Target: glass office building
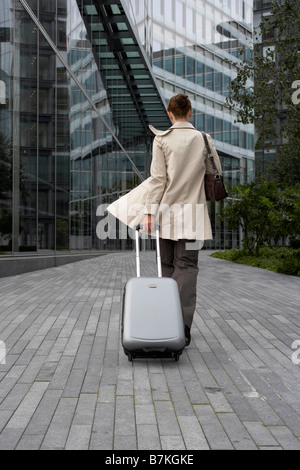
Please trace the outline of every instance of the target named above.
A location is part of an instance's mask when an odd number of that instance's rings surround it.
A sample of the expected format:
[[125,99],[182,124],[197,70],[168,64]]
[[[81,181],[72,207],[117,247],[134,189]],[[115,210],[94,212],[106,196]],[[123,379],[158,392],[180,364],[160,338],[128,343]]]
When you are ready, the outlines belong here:
[[[246,172],[250,178],[253,172],[253,128],[234,124],[234,115],[225,107],[226,89],[235,72],[225,60],[236,55],[241,46],[248,53],[251,41],[251,1],[154,0],[150,1],[101,0],[2,0],[0,7],[0,235],[0,251],[87,250],[129,248],[132,240],[119,236],[117,240],[100,239],[95,230],[104,215],[99,209],[134,187],[149,175],[152,139],[148,124],[165,130],[170,124],[165,106],[172,95],[183,91],[189,94],[194,107],[193,124],[213,135],[222,160],[227,185],[243,182]],[[231,234],[219,221],[217,215],[220,208],[219,202],[210,208],[215,238],[208,246],[221,248],[238,244],[238,234]]]

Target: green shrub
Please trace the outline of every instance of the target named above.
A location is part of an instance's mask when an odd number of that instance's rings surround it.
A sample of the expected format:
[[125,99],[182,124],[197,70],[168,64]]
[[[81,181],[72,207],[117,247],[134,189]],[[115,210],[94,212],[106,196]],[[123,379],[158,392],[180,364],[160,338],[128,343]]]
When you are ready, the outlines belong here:
[[299,250],[292,254],[291,254],[283,259],[278,265],[276,270],[277,272],[291,275],[300,276],[300,252]]
[[291,238],[290,241],[290,246],[294,249],[300,249],[300,238]]
[[276,272],[291,275],[300,276],[300,249],[296,250],[289,247],[270,247],[264,246],[260,248],[258,256],[252,255],[248,252],[244,250],[233,249],[220,252],[216,252],[211,255],[213,257],[219,258],[238,263],[270,270]]

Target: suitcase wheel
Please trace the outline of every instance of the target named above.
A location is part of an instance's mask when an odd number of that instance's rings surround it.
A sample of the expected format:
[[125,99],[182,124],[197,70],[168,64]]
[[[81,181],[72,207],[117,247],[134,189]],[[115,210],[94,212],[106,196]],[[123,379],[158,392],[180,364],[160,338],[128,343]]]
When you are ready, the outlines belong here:
[[180,354],[175,353],[174,352],[172,356],[175,361],[178,361],[180,357]]
[[[126,353],[129,363],[130,361],[131,363],[136,356],[135,354],[130,353]],[[178,361],[180,357],[180,354],[182,353],[172,353],[172,358],[176,361]],[[153,357],[157,357],[155,354]]]

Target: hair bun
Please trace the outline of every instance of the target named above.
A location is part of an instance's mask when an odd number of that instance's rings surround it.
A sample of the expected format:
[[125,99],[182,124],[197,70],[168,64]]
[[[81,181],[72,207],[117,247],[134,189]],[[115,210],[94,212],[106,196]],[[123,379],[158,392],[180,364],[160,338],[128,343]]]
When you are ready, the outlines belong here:
[[192,108],[191,102],[187,94],[180,93],[172,97],[169,102],[168,107],[168,111],[172,113],[175,117],[180,118],[185,118],[189,112]]
[[184,95],[182,94],[178,96],[177,102],[179,105],[183,105],[183,106],[187,104],[189,100],[187,95]]

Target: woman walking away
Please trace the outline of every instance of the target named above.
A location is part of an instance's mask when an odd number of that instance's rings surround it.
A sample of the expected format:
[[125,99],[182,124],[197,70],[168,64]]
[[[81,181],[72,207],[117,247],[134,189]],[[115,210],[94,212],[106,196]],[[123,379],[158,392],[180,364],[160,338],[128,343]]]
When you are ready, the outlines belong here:
[[[173,277],[178,284],[185,325],[186,345],[190,343],[191,337],[190,333],[196,305],[196,285],[198,270],[199,241],[212,239],[211,226],[206,203],[205,188],[205,173],[215,173],[209,160],[203,136],[189,121],[192,115],[192,107],[188,96],[184,94],[178,94],[170,99],[168,106],[168,113],[173,124],[168,130],[162,131],[149,126],[155,136],[153,143],[152,159],[150,171],[151,176],[131,191],[110,205],[106,210],[133,229],[142,222],[144,232],[154,231],[155,220],[160,226],[160,248],[163,277]],[[219,158],[211,137],[207,136],[219,175],[221,173],[221,167]]]
[[[192,241],[212,239],[211,226],[206,205],[204,181],[205,173],[213,173],[207,154],[204,140],[201,132],[197,131],[189,121],[192,115],[192,107],[188,95],[179,94],[172,97],[168,105],[168,113],[173,125],[168,131],[158,131],[151,126],[152,131],[156,134],[153,145],[153,156],[151,166],[151,176],[145,204],[145,215],[143,221],[143,231],[153,230],[154,222],[157,216],[157,207],[167,207],[168,214],[164,208],[160,212],[160,220],[161,230],[160,247],[162,266],[162,275],[174,278],[178,283],[185,325],[186,345],[190,343],[190,332],[196,304],[196,284],[198,272],[198,258],[199,250]],[[219,158],[211,137],[207,135],[217,168],[221,174],[221,167]]]

